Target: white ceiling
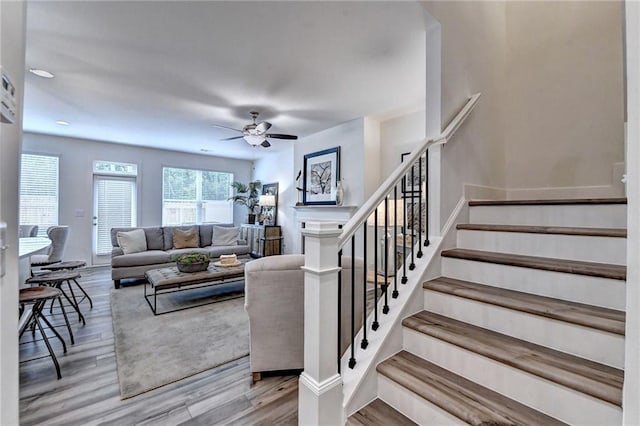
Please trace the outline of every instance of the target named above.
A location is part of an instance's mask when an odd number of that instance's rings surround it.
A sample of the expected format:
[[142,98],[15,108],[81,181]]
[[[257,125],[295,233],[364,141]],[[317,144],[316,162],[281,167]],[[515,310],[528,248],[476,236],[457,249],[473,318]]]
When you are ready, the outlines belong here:
[[[274,123],[270,132],[304,136],[359,117],[384,114],[424,104],[425,80],[424,15],[419,3],[400,1],[378,2],[212,2],[194,2],[28,1],[26,67],[46,69],[57,76],[48,80],[26,73],[24,129],[28,131],[193,152],[208,149],[212,155],[251,159],[263,148],[252,148],[242,140],[219,142],[220,138],[236,136],[235,132],[213,127],[212,122],[239,129],[250,122],[249,110],[261,112],[260,119]],[[271,152],[281,149],[296,141],[272,140]],[[69,127],[55,124],[56,120],[69,121]]]

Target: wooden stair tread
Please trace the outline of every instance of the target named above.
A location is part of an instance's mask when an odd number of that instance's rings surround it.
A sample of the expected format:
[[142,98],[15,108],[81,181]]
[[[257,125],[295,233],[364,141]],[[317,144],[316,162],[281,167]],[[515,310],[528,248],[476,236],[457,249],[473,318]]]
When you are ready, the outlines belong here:
[[381,363],[376,367],[378,372],[451,414],[472,425],[531,425],[535,424],[554,425],[565,425],[562,422],[506,397],[458,375],[442,368],[406,351],[402,351]]
[[616,310],[525,293],[446,277],[439,277],[423,284],[423,288],[460,297],[524,312],[567,322],[625,336],[625,312]]
[[418,425],[380,399],[376,399],[359,410],[347,419],[346,426],[387,426],[391,425],[404,426],[411,426]]
[[521,370],[538,376],[621,407],[623,378],[624,374],[621,370],[505,335],[426,311],[423,311],[403,320],[403,325],[418,332],[431,336]]
[[456,228],[460,230],[491,231],[502,232],[526,233],[564,235],[587,236],[608,237],[627,238],[627,228],[599,228],[577,227],[541,226],[511,225],[475,224],[458,224]]
[[461,249],[457,248],[442,251],[440,256],[460,259],[522,267],[567,273],[614,279],[619,280],[626,280],[626,266],[573,260],[511,254],[468,249]]
[[608,204],[627,204],[627,198],[582,198],[578,199],[539,199],[517,200],[469,200],[469,206],[502,206],[525,205],[585,205]]

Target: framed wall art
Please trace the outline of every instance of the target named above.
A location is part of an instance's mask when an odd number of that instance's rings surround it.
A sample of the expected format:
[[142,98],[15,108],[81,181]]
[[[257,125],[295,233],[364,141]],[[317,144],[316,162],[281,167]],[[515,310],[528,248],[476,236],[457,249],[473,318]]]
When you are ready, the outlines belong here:
[[[426,179],[426,156],[423,155],[420,159],[420,162],[416,161],[413,166],[413,168],[408,170],[406,177],[402,182],[402,193],[411,197],[411,193],[419,193],[422,185]],[[401,153],[401,162],[405,162],[405,157],[407,157],[412,153]]]
[[304,155],[303,178],[303,204],[308,205],[336,205],[336,194],[335,189],[340,178],[340,146]]
[[273,206],[262,206],[262,211],[261,213],[266,220],[265,224],[272,225],[277,225],[278,199],[278,183],[270,183],[262,185],[262,195],[267,195],[274,196],[273,200],[274,204]]

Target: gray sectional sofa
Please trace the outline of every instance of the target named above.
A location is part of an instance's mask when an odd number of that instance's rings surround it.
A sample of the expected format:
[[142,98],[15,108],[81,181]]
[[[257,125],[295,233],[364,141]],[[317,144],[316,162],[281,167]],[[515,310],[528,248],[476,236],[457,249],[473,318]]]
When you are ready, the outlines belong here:
[[[215,258],[223,254],[246,255],[250,253],[250,248],[246,241],[236,239],[236,244],[226,245],[218,245],[214,239],[214,227],[233,227],[233,224],[208,224],[204,225],[196,225],[175,227],[171,226],[161,227],[145,227],[111,228],[112,249],[111,262],[111,273],[115,288],[119,288],[121,279],[132,278],[144,278],[146,270],[176,265],[174,259],[178,254],[189,252],[207,253],[210,257]],[[117,233],[130,231],[141,228],[145,234],[147,246],[147,251],[125,254],[118,243]],[[186,231],[194,226],[198,227],[199,243],[199,248],[181,248],[177,249],[173,247],[173,229],[178,228]]]

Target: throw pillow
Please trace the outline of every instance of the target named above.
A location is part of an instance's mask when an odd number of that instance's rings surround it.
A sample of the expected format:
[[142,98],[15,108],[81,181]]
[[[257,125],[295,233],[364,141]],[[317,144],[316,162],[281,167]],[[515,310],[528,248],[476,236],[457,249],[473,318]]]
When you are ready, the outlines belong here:
[[180,248],[198,248],[199,246],[198,230],[197,227],[193,227],[187,230],[183,230],[176,228],[173,231],[173,247],[177,249]]
[[147,250],[147,246],[145,233],[143,229],[137,229],[125,232],[121,231],[117,232],[117,240],[118,244],[122,249],[124,254],[128,254],[146,251]]
[[212,236],[212,246],[220,246],[237,245],[237,243],[239,232],[239,228],[235,227],[228,227],[214,226]]

